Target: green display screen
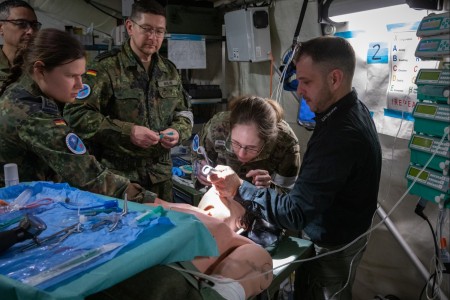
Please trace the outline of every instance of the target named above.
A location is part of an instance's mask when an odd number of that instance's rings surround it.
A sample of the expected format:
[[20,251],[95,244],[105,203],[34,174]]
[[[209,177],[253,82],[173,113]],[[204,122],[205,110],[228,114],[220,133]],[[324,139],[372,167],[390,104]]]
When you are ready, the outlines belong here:
[[[421,170],[416,168],[410,167],[408,174],[414,177],[418,177],[417,176]],[[423,171],[418,178],[425,181],[428,179],[429,175],[429,173],[425,171]]]
[[419,80],[433,80],[437,81],[438,80],[441,73],[442,72],[436,71],[422,71],[419,76]]
[[431,40],[429,41],[422,41],[419,45],[418,50],[423,51],[436,51],[438,48],[440,41],[441,40]]
[[421,104],[417,104],[416,108],[416,112],[419,113],[431,115],[435,115],[437,111],[437,107],[435,106],[425,105]]
[[437,30],[440,26],[442,19],[431,19],[421,24],[420,29],[433,29],[437,28]]
[[433,140],[426,138],[418,136],[414,136],[412,139],[411,144],[423,147],[430,149],[433,143]]

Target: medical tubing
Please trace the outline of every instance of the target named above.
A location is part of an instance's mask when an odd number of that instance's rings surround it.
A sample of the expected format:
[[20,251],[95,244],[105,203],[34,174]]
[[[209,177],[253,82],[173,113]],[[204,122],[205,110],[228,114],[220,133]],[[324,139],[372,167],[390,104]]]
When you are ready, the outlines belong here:
[[76,257],[53,267],[38,274],[27,278],[22,281],[27,284],[32,286],[36,286],[42,283],[73,269],[105,253],[113,250],[123,244],[120,243],[110,243],[84,252]]
[[19,210],[24,207],[28,200],[31,198],[32,194],[32,189],[25,189],[24,191],[20,193],[18,197],[10,203],[10,211]]
[[327,252],[313,257],[302,259],[292,261],[278,266],[270,270],[263,272],[259,274],[245,277],[238,280],[226,278],[222,279],[215,277],[209,276],[200,272],[183,269],[175,266],[170,266],[172,268],[182,272],[188,273],[213,282],[228,283],[254,279],[267,274],[273,273],[273,271],[279,268],[295,263],[305,262],[310,261],[324,257],[330,255],[337,253],[346,249],[355,243],[361,238],[369,234],[383,224],[386,220],[404,199],[408,195],[410,191],[417,181],[422,173],[426,168],[432,160],[441,146],[446,136],[444,135],[436,148],[437,150],[434,152],[412,182],[411,184],[405,192],[391,209],[381,221],[360,235],[352,241],[342,247],[338,249]]
[[[435,271],[434,274],[430,275],[426,281],[424,291],[426,288],[426,294],[428,299],[432,299],[436,296],[433,296],[436,289],[436,281],[438,278],[437,273],[440,268],[439,253],[439,249],[437,241],[437,234],[435,234],[433,227],[427,216],[422,212],[425,208],[427,199],[420,198],[417,204],[414,212],[427,222],[431,231],[434,243],[435,253],[434,258],[431,260],[436,262],[434,263],[435,267]],[[432,298],[428,297],[428,287],[431,279],[433,279]],[[433,273],[430,266],[430,268],[429,274]],[[436,295],[440,295],[438,289]]]
[[88,215],[80,214],[79,217],[79,222],[80,224],[84,224],[88,222],[97,221],[109,221],[113,222],[116,221],[117,218],[115,214],[101,215],[97,215],[91,216],[93,215]]
[[[434,258],[432,258],[432,261],[436,261],[434,265],[435,269],[434,273],[430,276],[426,283],[424,288],[426,292],[427,299],[440,299],[439,287],[441,286],[443,278],[443,274],[446,268],[442,260],[441,249],[437,244],[441,239],[442,224],[445,222],[445,210],[443,205],[440,205],[439,213],[437,219],[436,223],[437,223],[436,233],[434,232],[430,222],[427,220],[433,235],[435,246],[437,250]],[[430,291],[431,295],[428,294],[430,286],[430,282],[433,278],[433,282]],[[430,267],[430,274],[431,272],[431,265]]]
[[60,204],[64,207],[71,210],[88,210],[98,208],[103,208],[108,209],[118,207],[118,201],[116,200],[106,200],[101,204],[89,206],[80,207],[82,206],[73,205],[63,202],[57,202]]
[[402,114],[400,122],[396,135],[395,135],[391,150],[391,163],[389,167],[389,174],[388,179],[389,177],[388,184],[388,189],[387,187],[386,192],[385,199],[389,198],[388,197],[390,192],[391,186],[392,181],[390,180],[392,176],[392,168],[394,157],[394,153],[395,145],[401,130],[404,118],[404,113],[402,110]]

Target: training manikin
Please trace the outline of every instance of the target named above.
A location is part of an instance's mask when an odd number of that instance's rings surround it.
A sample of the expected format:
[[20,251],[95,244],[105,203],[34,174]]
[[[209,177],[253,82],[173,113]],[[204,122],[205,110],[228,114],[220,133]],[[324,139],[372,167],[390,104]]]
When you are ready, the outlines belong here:
[[200,220],[204,223],[216,240],[220,256],[218,257],[205,257],[197,258],[192,261],[193,265],[202,273],[220,278],[230,278],[238,281],[227,287],[227,285],[217,285],[220,289],[220,294],[225,296],[227,292],[227,288],[240,291],[240,298],[245,299],[259,294],[269,286],[272,280],[272,260],[270,255],[264,248],[247,238],[242,236],[237,233],[242,227],[245,210],[240,204],[231,199],[221,199],[213,186],[205,194],[197,207],[186,204],[174,203],[170,203],[157,199],[155,205],[161,205],[167,209],[175,210],[195,215]]

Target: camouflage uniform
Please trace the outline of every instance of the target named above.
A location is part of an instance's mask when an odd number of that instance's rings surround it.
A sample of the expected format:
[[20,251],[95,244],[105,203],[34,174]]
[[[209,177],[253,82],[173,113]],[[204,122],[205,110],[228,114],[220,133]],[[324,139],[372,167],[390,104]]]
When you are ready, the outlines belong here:
[[[251,161],[246,163],[241,163],[233,152],[226,149],[225,145],[230,133],[230,111],[218,113],[205,124],[199,133],[200,143],[205,149],[209,159],[212,160],[214,165],[228,165],[244,180],[251,182],[252,178],[247,178],[246,175],[250,170],[259,169],[266,170],[271,174],[273,185],[271,186],[281,192],[287,192],[294,185],[300,166],[300,149],[297,137],[288,124],[283,120],[277,125],[278,129],[278,135],[276,141],[270,144],[265,144],[263,149],[259,155]],[[193,152],[193,165],[196,166],[195,161],[199,159],[204,159],[198,154]],[[197,187],[200,182],[196,182]]]
[[122,47],[99,55],[86,74],[83,82],[88,85],[91,90],[90,94],[85,98],[67,106],[64,111],[64,116],[69,123],[83,139],[90,141],[95,148],[95,154],[101,163],[115,172],[128,178],[133,182],[137,182],[145,188],[157,193],[159,197],[167,201],[172,201],[172,162],[170,156],[170,149],[163,148],[159,143],[146,149],[135,146],[130,140],[131,130],[134,125],[144,126],[158,132],[170,128],[177,130],[180,137],[180,142],[191,137],[193,118],[188,98],[184,91],[175,65],[157,53],[152,55],[151,64],[147,73],[132,51],[128,40]]
[[2,50],[0,50],[0,89],[10,74],[10,69],[9,62],[7,58]]
[[[19,167],[19,180],[24,181],[42,180],[47,181],[62,181],[67,182],[76,187],[93,192],[121,198],[129,183],[129,180],[111,173],[97,162],[94,157],[86,153],[82,154],[75,154],[71,152],[66,144],[66,137],[72,132],[63,119],[61,113],[61,105],[43,95],[39,88],[28,75],[23,75],[19,82],[12,84],[3,95],[0,102],[0,166],[2,170],[5,163],[16,163]],[[4,178],[0,178],[0,186],[4,186]]]

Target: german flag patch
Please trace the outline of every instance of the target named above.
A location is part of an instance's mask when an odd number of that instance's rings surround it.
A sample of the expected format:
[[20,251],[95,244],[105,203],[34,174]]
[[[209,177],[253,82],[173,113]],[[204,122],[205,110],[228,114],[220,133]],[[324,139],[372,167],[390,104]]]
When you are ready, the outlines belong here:
[[53,122],[56,126],[67,126],[66,120],[65,122],[63,119],[54,119]]
[[58,126],[67,126],[67,122],[66,124],[65,120],[61,119],[55,119],[54,122],[55,125]]
[[92,76],[97,76],[97,71],[92,69],[90,69],[86,71],[86,74]]

